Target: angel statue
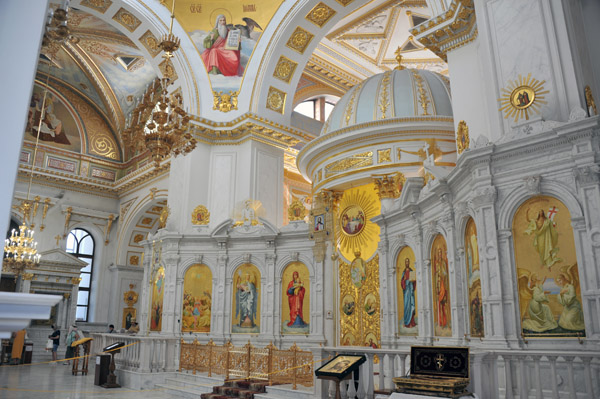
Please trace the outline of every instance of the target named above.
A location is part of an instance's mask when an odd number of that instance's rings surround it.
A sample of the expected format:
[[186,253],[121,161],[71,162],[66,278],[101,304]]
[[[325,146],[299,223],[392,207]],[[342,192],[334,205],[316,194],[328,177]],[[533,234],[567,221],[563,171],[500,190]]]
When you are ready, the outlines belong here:
[[529,303],[526,309],[521,311],[522,323],[522,329],[540,333],[555,329],[558,325],[548,304],[549,300],[543,288],[546,277],[540,279],[536,273],[530,273],[524,269],[518,269],[518,274],[520,297],[524,300],[529,299]]
[[577,298],[576,291],[578,282],[577,275],[577,263],[569,266],[563,266],[556,280],[557,285],[561,287],[561,292],[557,295],[558,301],[563,307],[563,311],[558,322],[559,326],[566,330],[577,331],[585,330],[584,320],[581,303]]
[[243,278],[240,270],[237,276],[235,285],[236,289],[236,317],[239,317],[239,327],[250,328],[255,327],[255,320],[257,312],[257,303],[258,299],[255,278],[249,271],[245,273]]
[[539,255],[542,266],[548,267],[549,269],[556,263],[562,261],[557,255],[559,250],[557,246],[558,242],[558,233],[554,222],[545,216],[544,210],[540,209],[536,219],[530,219],[528,214],[529,208],[526,213],[526,217],[528,222],[528,228],[523,232],[529,235],[533,234],[534,236],[533,246]]

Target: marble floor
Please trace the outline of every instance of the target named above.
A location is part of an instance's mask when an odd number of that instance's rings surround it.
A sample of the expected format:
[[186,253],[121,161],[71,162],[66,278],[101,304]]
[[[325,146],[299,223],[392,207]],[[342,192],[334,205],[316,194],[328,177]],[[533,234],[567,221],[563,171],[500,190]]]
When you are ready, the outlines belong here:
[[160,389],[152,390],[136,391],[124,388],[107,389],[94,385],[94,365],[90,364],[90,370],[88,376],[72,376],[70,367],[59,362],[55,364],[47,364],[12,366],[0,366],[0,399],[77,399],[81,398],[104,399],[135,399],[139,398],[150,399],[163,399],[167,394]]

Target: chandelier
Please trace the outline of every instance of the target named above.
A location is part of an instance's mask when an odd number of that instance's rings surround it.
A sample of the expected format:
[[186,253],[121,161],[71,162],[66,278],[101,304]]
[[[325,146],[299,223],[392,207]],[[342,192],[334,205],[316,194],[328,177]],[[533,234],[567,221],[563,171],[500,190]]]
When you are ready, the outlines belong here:
[[[126,126],[122,134],[123,141],[125,146],[132,149],[134,153],[148,149],[156,168],[160,167],[160,162],[171,154],[175,156],[189,154],[196,146],[196,141],[188,131],[190,118],[184,109],[182,95],[178,92],[169,94],[168,88],[173,82],[171,81],[172,73],[169,68],[165,68],[164,77],[155,79],[147,88],[143,94],[140,101],[136,101],[136,106],[127,119]],[[173,57],[173,52],[178,50],[180,42],[178,38],[172,34],[172,29],[174,17],[174,1],[169,32],[160,39],[159,47],[166,53],[162,56],[168,61]]]

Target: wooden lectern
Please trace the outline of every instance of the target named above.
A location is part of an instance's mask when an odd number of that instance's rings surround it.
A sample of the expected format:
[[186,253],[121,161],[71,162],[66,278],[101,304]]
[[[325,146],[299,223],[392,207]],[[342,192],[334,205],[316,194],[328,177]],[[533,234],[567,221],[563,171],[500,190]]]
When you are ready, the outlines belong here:
[[[74,356],[72,368],[72,375],[77,375],[80,371],[82,375],[87,375],[88,371],[88,367],[90,352],[92,338],[87,337],[73,342],[70,346],[74,348]],[[81,364],[81,369],[79,369],[79,364]],[[81,355],[80,352],[80,348],[82,348]],[[80,356],[82,357],[80,360]]]
[[336,390],[335,399],[341,399],[340,388],[340,382],[352,378],[354,371],[358,369],[362,363],[366,362],[366,357],[363,355],[353,355],[339,354],[314,372],[318,379],[331,380],[336,383]]
[[118,342],[103,348],[103,352],[109,352],[111,356],[111,362],[109,368],[109,374],[107,378],[107,382],[101,386],[107,388],[118,388],[121,386],[116,383],[116,376],[114,372],[116,368],[114,358],[115,353],[120,353],[120,348],[126,345],[124,342]]

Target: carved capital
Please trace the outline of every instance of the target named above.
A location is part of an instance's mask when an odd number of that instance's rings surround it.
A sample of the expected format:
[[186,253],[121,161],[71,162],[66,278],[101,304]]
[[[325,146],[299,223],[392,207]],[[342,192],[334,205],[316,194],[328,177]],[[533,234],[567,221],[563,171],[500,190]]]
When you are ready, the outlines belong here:
[[380,200],[389,198],[394,199],[399,197],[406,180],[405,176],[401,172],[397,172],[397,173],[389,175],[388,174],[380,176],[373,176],[373,181],[375,185],[375,189],[378,195]]
[[526,187],[527,191],[533,195],[539,195],[541,192],[541,176],[537,175],[535,176],[530,176],[523,179],[525,184],[525,189]]
[[589,165],[573,169],[573,175],[576,180],[580,185],[584,185],[597,184],[600,180],[600,166],[596,164],[591,164],[593,165]]
[[476,189],[473,193],[471,198],[471,202],[474,207],[478,208],[485,205],[491,205],[495,203],[497,196],[497,189],[493,186],[489,186],[485,187],[481,187]]

